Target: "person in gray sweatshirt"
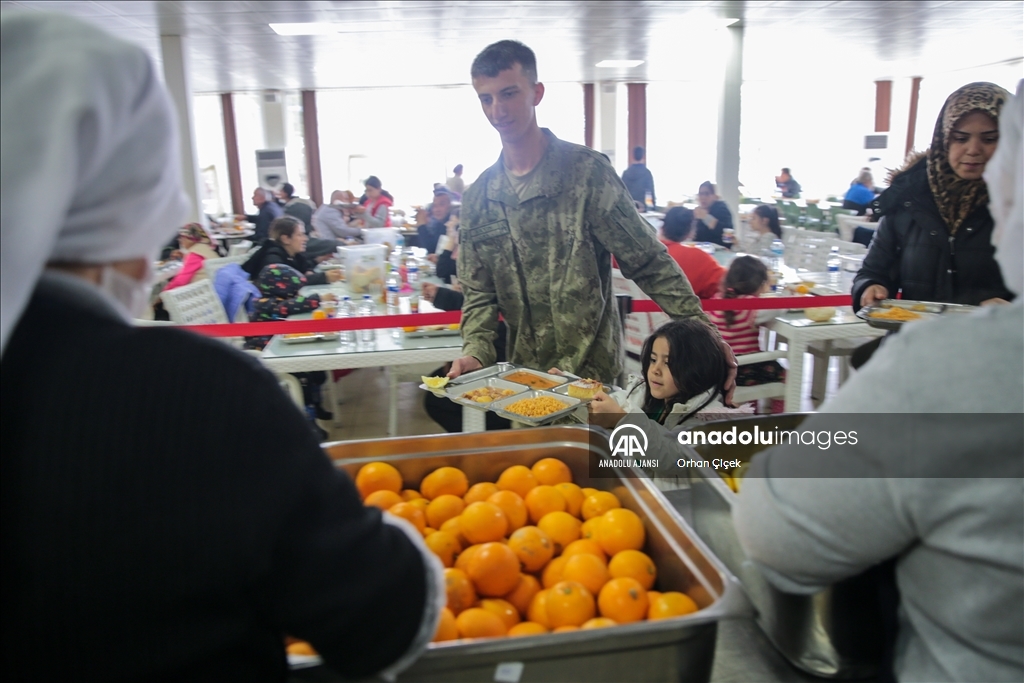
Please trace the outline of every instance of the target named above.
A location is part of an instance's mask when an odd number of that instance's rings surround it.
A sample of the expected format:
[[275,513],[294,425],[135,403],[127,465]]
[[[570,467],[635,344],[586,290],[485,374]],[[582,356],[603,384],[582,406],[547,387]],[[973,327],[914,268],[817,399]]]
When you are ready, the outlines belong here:
[[[986,172],[997,227],[993,240],[1006,284],[1017,296],[1015,303],[985,307],[972,314],[913,323],[889,340],[819,413],[806,418],[800,430],[826,430],[875,417],[885,438],[862,439],[861,446],[833,449],[820,455],[825,479],[793,476],[806,462],[808,453],[799,446],[778,446],[754,456],[733,510],[733,521],[743,549],[771,582],[786,592],[810,593],[894,558],[899,600],[893,667],[899,681],[1024,681],[1024,320],[1021,238],[1024,226],[1021,129],[1024,112],[1020,86],[1000,123],[1002,141]],[[906,429],[892,427],[901,418]]]

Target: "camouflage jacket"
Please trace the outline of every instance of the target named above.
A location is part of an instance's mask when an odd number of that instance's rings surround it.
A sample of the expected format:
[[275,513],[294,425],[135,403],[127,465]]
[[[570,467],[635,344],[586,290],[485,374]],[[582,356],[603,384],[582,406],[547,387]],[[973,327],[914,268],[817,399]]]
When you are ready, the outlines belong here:
[[615,255],[623,275],[632,280],[673,318],[705,315],[685,276],[636,209],[624,185],[606,159],[592,149],[558,140],[545,129],[551,141],[521,200],[516,194],[505,172],[501,158],[474,183],[463,198],[458,271],[464,294],[463,321],[464,355],[476,357],[484,366],[495,363],[494,341],[500,312],[508,327],[508,360],[543,370],[554,367],[605,381],[613,381],[621,371],[621,327],[612,287],[611,254]]

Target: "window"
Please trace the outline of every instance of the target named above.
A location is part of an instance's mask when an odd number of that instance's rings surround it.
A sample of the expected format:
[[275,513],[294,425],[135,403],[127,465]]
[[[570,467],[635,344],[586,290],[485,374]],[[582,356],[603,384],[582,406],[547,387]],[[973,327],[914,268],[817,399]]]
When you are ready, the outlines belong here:
[[219,95],[201,95],[193,97],[193,111],[198,162],[201,179],[203,210],[208,216],[220,216],[231,211],[230,183],[228,173],[221,104]]

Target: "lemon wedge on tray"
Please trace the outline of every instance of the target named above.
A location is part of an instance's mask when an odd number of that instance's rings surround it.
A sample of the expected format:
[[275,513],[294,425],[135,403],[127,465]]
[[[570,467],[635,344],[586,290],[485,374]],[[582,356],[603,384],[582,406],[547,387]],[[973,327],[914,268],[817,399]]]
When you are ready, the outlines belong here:
[[449,377],[433,377],[421,376],[424,385],[430,389],[437,390],[443,389],[449,382]]

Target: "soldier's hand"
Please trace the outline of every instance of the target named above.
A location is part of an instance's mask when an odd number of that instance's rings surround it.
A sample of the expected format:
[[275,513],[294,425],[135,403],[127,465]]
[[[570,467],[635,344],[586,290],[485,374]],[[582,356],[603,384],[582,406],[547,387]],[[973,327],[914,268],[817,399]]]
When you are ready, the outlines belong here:
[[463,374],[477,370],[483,367],[479,360],[474,357],[468,356],[461,357],[452,362],[451,370],[446,374],[450,379],[454,379]]

